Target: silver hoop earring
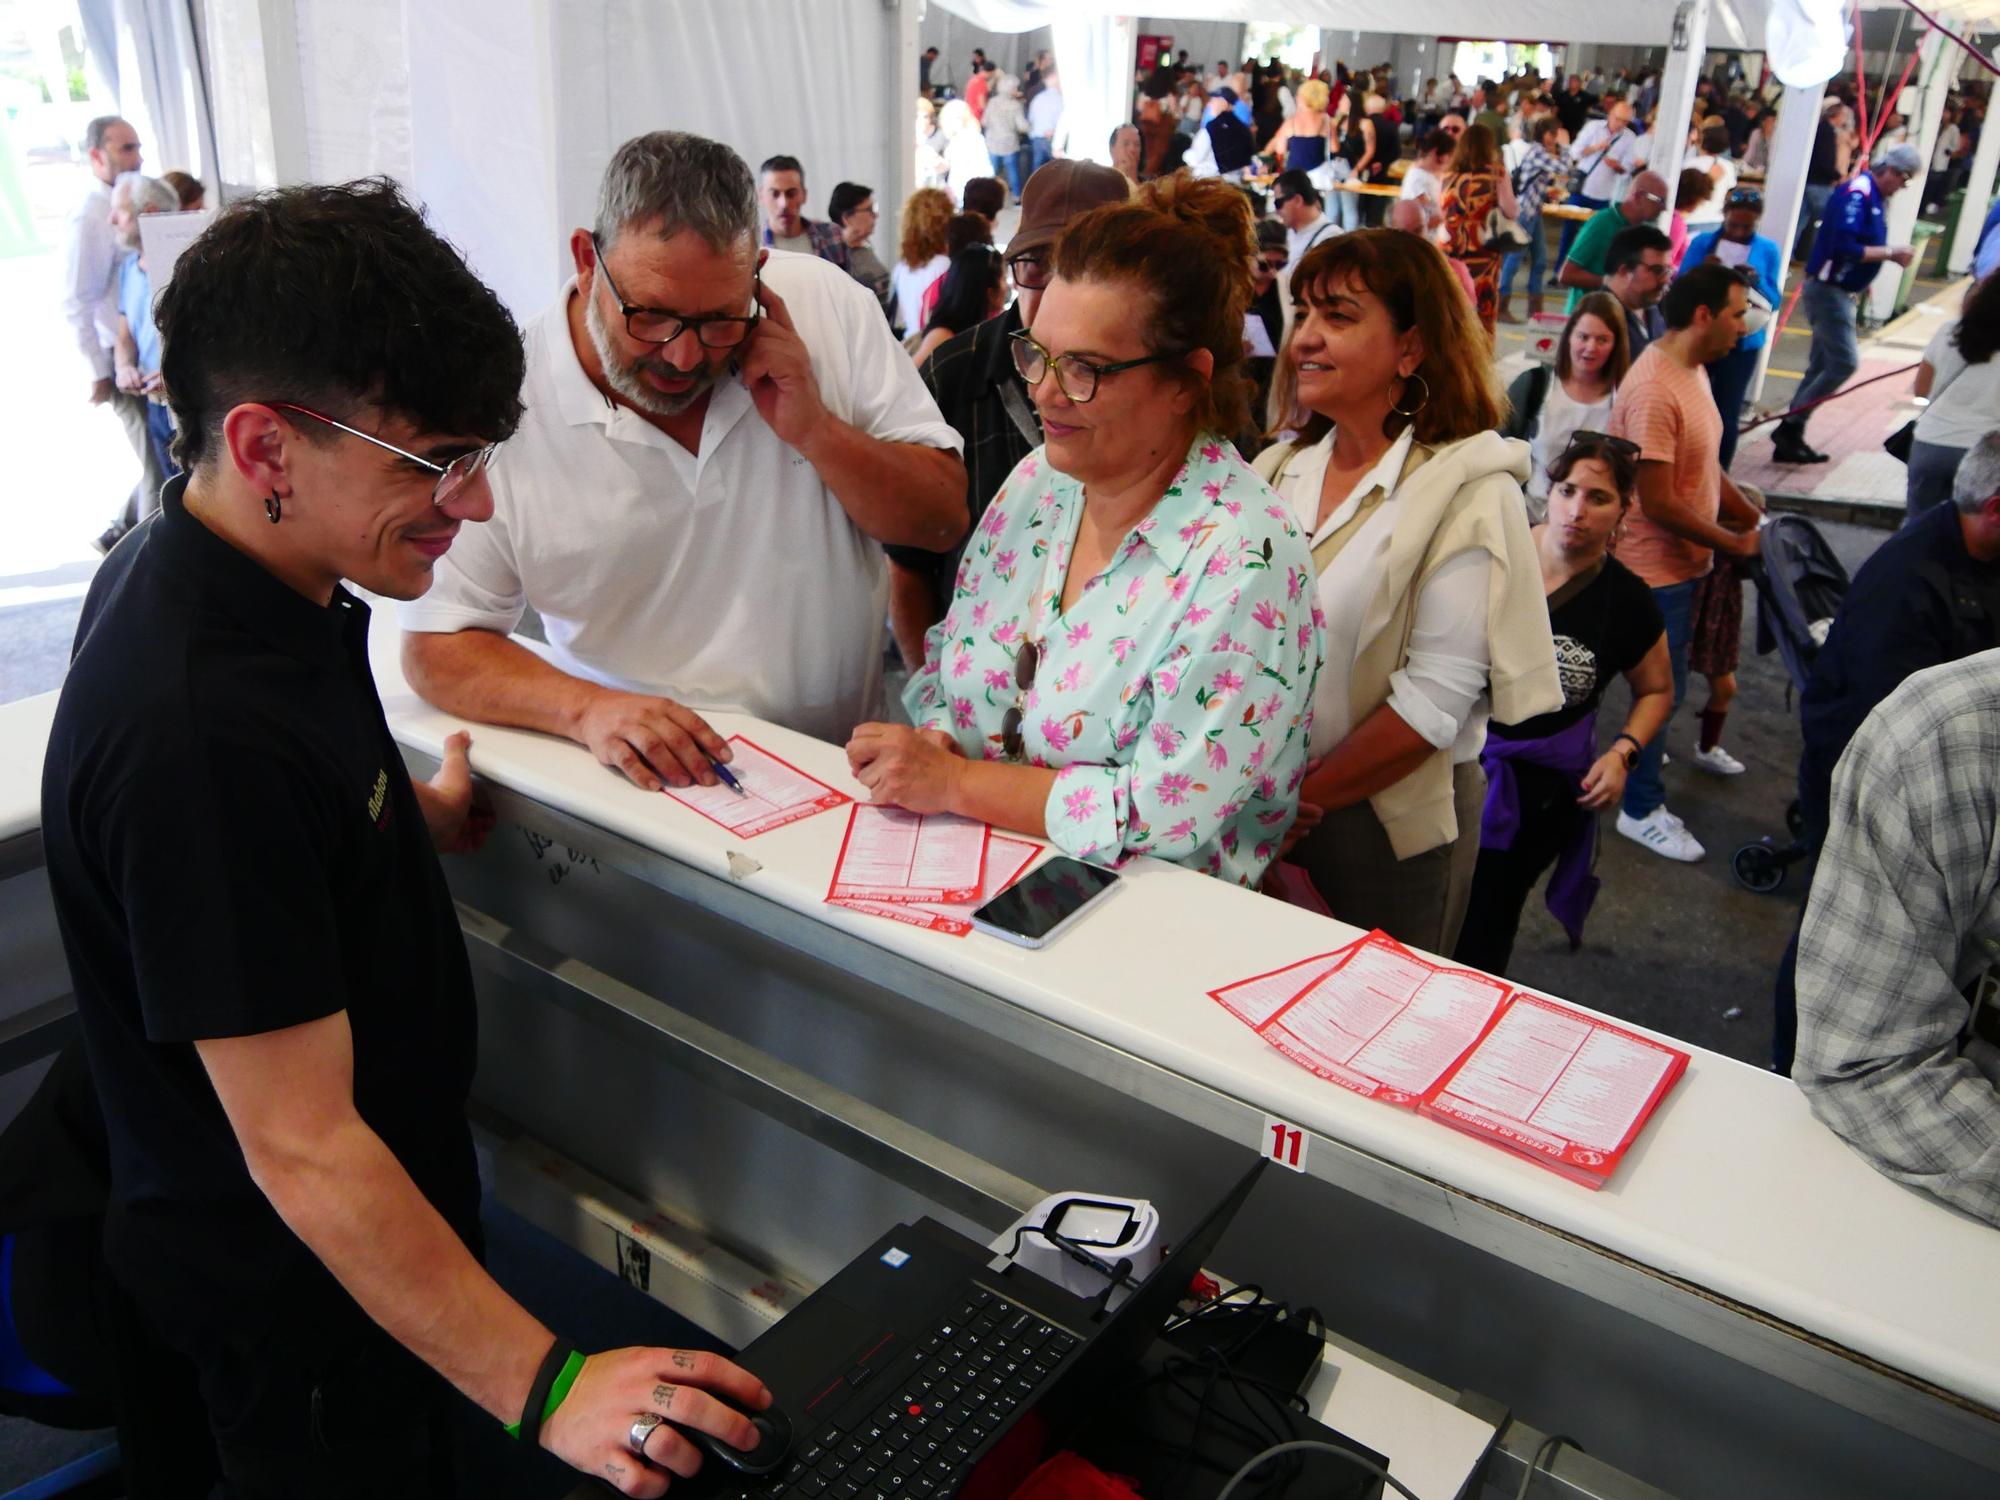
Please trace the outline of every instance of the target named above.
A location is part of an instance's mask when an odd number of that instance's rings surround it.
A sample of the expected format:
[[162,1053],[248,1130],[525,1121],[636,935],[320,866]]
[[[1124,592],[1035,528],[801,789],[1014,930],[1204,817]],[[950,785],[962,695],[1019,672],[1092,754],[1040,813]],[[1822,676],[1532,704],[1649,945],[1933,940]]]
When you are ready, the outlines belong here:
[[1405,409],[1396,405],[1393,398],[1390,409],[1393,414],[1406,419],[1412,419],[1428,404],[1429,394],[1427,381],[1418,373],[1414,372],[1404,378],[1406,387],[1408,382],[1415,381],[1423,388],[1423,396],[1413,408]]

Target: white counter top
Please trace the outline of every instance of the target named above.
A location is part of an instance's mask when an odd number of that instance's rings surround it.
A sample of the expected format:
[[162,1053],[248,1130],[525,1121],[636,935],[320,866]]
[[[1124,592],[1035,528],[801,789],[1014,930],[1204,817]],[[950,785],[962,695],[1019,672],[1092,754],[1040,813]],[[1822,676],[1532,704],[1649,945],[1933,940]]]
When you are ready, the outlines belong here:
[[[760,867],[739,882],[746,890],[1290,1121],[1778,1319],[1991,1408],[2000,1404],[2000,1233],[1884,1179],[1811,1118],[1803,1097],[1786,1079],[1665,1037],[1693,1055],[1690,1067],[1607,1187],[1594,1193],[1498,1148],[1318,1080],[1284,1059],[1207,996],[1208,989],[1333,948],[1356,935],[1351,928],[1168,864],[1145,859],[1127,871],[1127,892],[1048,949],[1031,952],[981,935],[949,938],[823,904],[846,818],[836,810],[744,841],[664,796],[638,791],[571,743],[502,728],[464,725],[422,704],[400,678],[392,618],[377,614],[375,670],[393,731],[407,746],[436,755],[449,732],[470,726],[474,771],[525,796],[725,879],[732,849]],[[0,708],[0,838],[32,825],[51,697]],[[726,713],[711,719],[721,734],[741,733],[862,801],[840,748]]]

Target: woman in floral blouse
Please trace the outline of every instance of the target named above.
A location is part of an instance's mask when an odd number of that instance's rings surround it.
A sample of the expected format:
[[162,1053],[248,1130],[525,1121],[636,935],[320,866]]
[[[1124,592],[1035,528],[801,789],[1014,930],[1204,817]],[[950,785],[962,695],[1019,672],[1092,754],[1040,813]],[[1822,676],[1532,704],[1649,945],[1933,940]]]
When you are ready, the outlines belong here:
[[1014,470],[966,550],[951,609],[927,639],[926,660],[904,700],[917,727],[863,724],[847,747],[852,768],[877,802],[964,815],[1044,838],[1072,855],[1116,867],[1137,854],[1155,854],[1245,885],[1258,881],[1295,816],[1322,642],[1308,551],[1288,509],[1219,435],[1248,424],[1242,336],[1254,244],[1246,199],[1221,181],[1168,178],[1075,220],[1065,232],[1031,332],[1016,335],[1014,357],[1043,422],[1045,441]]

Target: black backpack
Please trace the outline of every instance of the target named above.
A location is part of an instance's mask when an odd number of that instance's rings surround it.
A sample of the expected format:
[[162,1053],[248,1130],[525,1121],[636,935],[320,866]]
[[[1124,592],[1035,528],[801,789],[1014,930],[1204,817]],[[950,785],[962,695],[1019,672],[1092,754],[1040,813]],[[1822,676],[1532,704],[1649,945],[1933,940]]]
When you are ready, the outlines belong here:
[[1206,123],[1217,168],[1220,173],[1227,174],[1247,166],[1255,155],[1255,140],[1251,127],[1245,124],[1232,111],[1226,110]]

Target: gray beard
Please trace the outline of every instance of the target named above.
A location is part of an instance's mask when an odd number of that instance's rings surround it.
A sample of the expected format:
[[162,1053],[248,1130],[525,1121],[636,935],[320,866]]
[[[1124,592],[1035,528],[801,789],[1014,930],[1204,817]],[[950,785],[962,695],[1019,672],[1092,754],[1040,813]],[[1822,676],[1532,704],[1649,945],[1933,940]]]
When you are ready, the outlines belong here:
[[671,417],[682,415],[707,395],[720,376],[722,370],[705,362],[693,372],[672,371],[674,375],[691,377],[696,382],[691,389],[677,395],[666,394],[650,387],[641,379],[640,370],[650,363],[657,369],[666,368],[659,362],[642,359],[634,364],[625,362],[614,347],[595,294],[586,298],[586,326],[606,381],[616,393],[638,409],[656,416]]

